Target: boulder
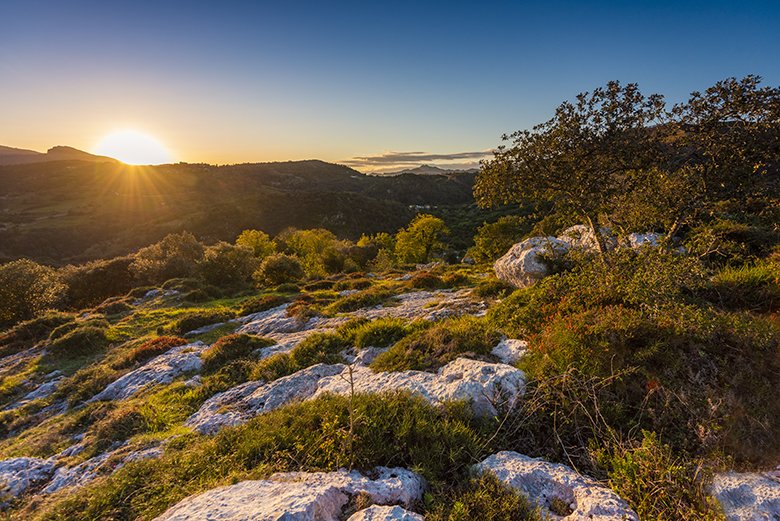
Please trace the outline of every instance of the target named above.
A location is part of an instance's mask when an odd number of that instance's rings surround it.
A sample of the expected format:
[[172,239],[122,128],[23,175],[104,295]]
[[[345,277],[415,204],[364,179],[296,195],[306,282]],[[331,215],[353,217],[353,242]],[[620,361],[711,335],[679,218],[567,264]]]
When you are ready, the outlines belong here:
[[200,341],[187,345],[176,347],[152,359],[142,366],[124,375],[110,384],[102,391],[89,400],[89,402],[119,400],[129,398],[148,386],[162,384],[168,384],[181,374],[198,371],[203,367],[200,357],[201,352],[205,350],[207,346]]
[[53,460],[27,457],[17,457],[0,461],[0,495],[3,500],[10,498],[16,498],[31,488],[39,486],[46,483],[51,477],[55,469],[55,464]]
[[652,233],[632,233],[627,236],[627,242],[629,247],[633,249],[639,249],[643,247],[657,247],[660,245],[660,241],[664,238],[662,234]]
[[534,237],[513,245],[508,252],[494,263],[494,271],[499,279],[518,288],[528,287],[549,274],[549,268],[543,258],[546,254],[561,255],[566,253],[571,247],[569,243],[553,237]]
[[358,511],[347,519],[347,521],[424,521],[423,516],[405,509],[399,506],[379,506],[375,505],[366,509]]
[[546,519],[573,521],[585,520],[592,521],[639,521],[637,514],[620,498],[611,490],[584,476],[564,465],[551,463],[509,451],[504,451],[490,456],[475,467],[478,472],[491,472],[501,481],[528,497],[531,503],[539,507]]
[[381,505],[401,504],[407,506],[421,499],[424,486],[423,479],[408,470],[379,467],[372,472],[373,478],[366,477],[356,471],[318,472],[313,473],[297,472],[273,474],[268,480],[246,481],[229,486],[217,488],[183,500],[158,517],[156,521],[181,521],[195,519],[218,519],[222,521],[254,520],[259,521],[338,521],[350,500],[359,494],[368,496],[373,503]]
[[778,471],[763,473],[742,473],[730,472],[717,474],[708,488],[708,493],[718,501],[728,521],[776,521],[780,519],[780,467]]

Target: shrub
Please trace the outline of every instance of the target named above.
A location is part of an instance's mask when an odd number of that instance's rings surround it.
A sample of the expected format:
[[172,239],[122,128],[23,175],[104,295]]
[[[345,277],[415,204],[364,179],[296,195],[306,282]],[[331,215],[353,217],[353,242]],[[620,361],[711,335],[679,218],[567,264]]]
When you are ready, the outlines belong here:
[[78,320],[72,320],[61,325],[52,330],[48,338],[49,342],[52,342],[64,336],[71,331],[88,326],[94,326],[102,329],[106,329],[111,325],[103,317],[96,317],[80,321]]
[[262,312],[280,306],[289,300],[285,298],[277,295],[265,295],[267,296],[249,298],[241,302],[238,313],[242,316]]
[[237,246],[247,247],[252,250],[254,257],[261,260],[276,252],[276,245],[267,234],[261,231],[249,229],[241,232],[235,242]]
[[117,315],[129,313],[133,308],[128,301],[127,297],[112,297],[104,301],[94,308],[94,313],[101,313],[108,316],[113,315]]
[[174,336],[161,336],[144,342],[131,351],[117,363],[112,366],[115,368],[122,368],[131,366],[138,363],[143,363],[157,356],[166,352],[174,347],[185,345],[189,342],[186,339]]
[[234,314],[227,310],[204,310],[189,313],[180,318],[169,328],[172,333],[182,335],[205,326],[227,321],[233,318]]
[[385,288],[374,287],[352,294],[341,297],[328,306],[327,311],[336,313],[343,312],[352,312],[367,307],[375,306],[383,303],[393,295],[391,291]]
[[480,520],[503,521],[541,521],[542,517],[538,510],[530,504],[527,498],[503,483],[493,473],[484,473],[480,477],[472,479],[452,493],[443,497],[430,510],[426,512],[425,519],[429,521],[461,521]]
[[256,366],[252,374],[252,379],[270,381],[280,378],[319,363],[333,364],[343,362],[342,352],[349,347],[349,336],[336,332],[334,333],[315,333],[309,336],[302,341],[288,353],[280,353],[261,360]]
[[469,278],[465,273],[458,271],[459,272],[447,273],[441,277],[443,287],[447,288],[451,288],[468,285],[471,282]]
[[94,354],[103,350],[110,344],[106,334],[106,329],[95,326],[88,325],[78,327],[69,331],[56,339],[47,346],[47,350],[50,355],[57,357],[75,357]]
[[213,372],[220,367],[238,359],[249,357],[252,352],[257,349],[274,345],[274,341],[244,334],[233,334],[222,337],[205,351],[200,355],[204,365],[204,371],[209,372]]
[[375,359],[370,366],[376,371],[394,371],[413,370],[434,371],[460,356],[487,357],[500,339],[500,335],[484,320],[468,316],[464,316],[439,323],[405,337]]
[[16,353],[28,348],[45,339],[50,335],[51,331],[60,326],[73,320],[74,315],[60,312],[47,312],[34,319],[22,322],[7,331],[0,333],[0,357]]
[[335,289],[336,282],[331,280],[323,279],[313,281],[306,284],[303,289],[307,291],[314,291]]
[[661,520],[672,519],[684,521],[719,521],[723,519],[713,499],[707,496],[704,489],[707,480],[706,471],[700,461],[676,457],[670,447],[661,443],[656,435],[645,431],[641,445],[635,448],[619,450],[614,454],[605,454],[602,450],[599,462],[608,470],[610,487],[622,498],[628,502],[642,520]]
[[273,290],[279,293],[296,293],[300,291],[300,287],[296,284],[292,283],[283,283],[279,285]]
[[293,256],[282,254],[273,254],[264,259],[259,268],[254,272],[253,277],[254,281],[259,285],[279,285],[285,283],[296,282],[303,278],[304,272],[300,262]]
[[516,289],[511,285],[494,277],[493,277],[480,281],[474,289],[474,294],[479,297],[484,298],[502,298],[513,292]]
[[321,277],[331,273],[337,273],[343,268],[344,256],[339,250],[341,245],[333,233],[325,229],[297,230],[287,233],[283,238],[286,250],[300,259],[303,270],[308,277]]
[[111,411],[94,424],[92,425],[87,434],[92,440],[92,449],[98,452],[105,450],[112,446],[114,443],[124,441],[135,435],[146,431],[146,421],[140,409],[134,406],[123,406]]
[[203,245],[195,239],[193,235],[187,232],[183,232],[179,234],[169,234],[159,242],[139,250],[129,268],[137,280],[147,284],[159,284],[171,279],[179,277],[189,277],[194,274],[199,260],[203,257]]
[[70,307],[77,309],[93,306],[111,297],[123,295],[133,288],[135,280],[130,270],[130,266],[134,260],[132,256],[126,256],[105,260],[99,260],[80,265],[70,265],[60,269],[59,274],[66,287],[65,300]]
[[55,307],[60,303],[66,287],[59,277],[55,270],[26,259],[22,259],[0,265],[0,325],[9,324],[31,319],[45,310]]
[[497,221],[490,223],[484,223],[478,230],[477,234],[474,238],[474,246],[468,250],[468,254],[478,263],[491,263],[506,253],[514,244],[518,242],[529,232],[531,227],[526,217],[511,215],[500,217]]
[[751,265],[736,267],[726,267],[713,277],[713,285],[711,299],[726,309],[739,309],[760,312],[771,312],[780,309],[780,262],[767,260],[757,262]]
[[410,279],[409,283],[412,288],[421,289],[436,289],[444,287],[444,283],[441,278],[431,273],[423,271],[417,273]]
[[259,263],[251,248],[244,246],[235,246],[224,242],[220,242],[205,249],[203,257],[198,263],[197,272],[200,278],[208,284],[232,290],[247,287]]
[[359,278],[349,279],[343,280],[336,282],[333,286],[334,291],[354,290],[360,290],[368,288],[374,283],[371,279],[361,277]]
[[387,347],[399,341],[413,330],[415,326],[411,324],[406,320],[398,318],[383,318],[365,323],[357,327],[352,334],[354,346],[358,348],[375,347]]

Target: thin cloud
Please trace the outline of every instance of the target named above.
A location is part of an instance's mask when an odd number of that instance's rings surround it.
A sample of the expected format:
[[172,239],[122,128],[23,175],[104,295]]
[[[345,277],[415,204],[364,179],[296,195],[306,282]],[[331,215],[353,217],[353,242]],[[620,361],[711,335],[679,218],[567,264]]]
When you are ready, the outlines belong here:
[[484,151],[462,152],[447,154],[435,154],[423,152],[394,152],[390,151],[379,155],[367,156],[357,156],[345,161],[346,164],[368,166],[382,166],[402,164],[419,164],[422,162],[443,162],[463,160],[478,160],[491,155],[492,151]]

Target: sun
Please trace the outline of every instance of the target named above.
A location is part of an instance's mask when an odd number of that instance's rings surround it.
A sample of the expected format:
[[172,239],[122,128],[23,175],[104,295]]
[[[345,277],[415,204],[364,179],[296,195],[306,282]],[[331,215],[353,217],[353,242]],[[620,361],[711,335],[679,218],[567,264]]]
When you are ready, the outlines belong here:
[[171,163],[173,159],[170,153],[163,144],[153,137],[147,134],[133,130],[122,130],[106,135],[94,148],[94,153],[114,158],[131,165],[149,165]]

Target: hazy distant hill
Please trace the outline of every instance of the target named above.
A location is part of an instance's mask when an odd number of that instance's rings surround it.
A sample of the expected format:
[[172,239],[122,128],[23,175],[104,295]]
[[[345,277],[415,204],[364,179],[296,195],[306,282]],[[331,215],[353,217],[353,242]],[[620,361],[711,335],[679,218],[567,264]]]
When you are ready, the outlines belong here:
[[0,165],[11,165],[37,163],[46,162],[68,160],[75,160],[95,162],[118,162],[114,159],[109,157],[95,155],[67,146],[56,146],[51,148],[45,153],[35,151],[4,146],[0,146]]
[[420,166],[395,172],[387,172],[376,175],[390,176],[394,176],[406,174],[421,175],[431,176],[432,175],[438,175],[461,174],[466,173],[475,174],[478,172],[478,168],[466,169],[445,169],[432,165],[420,165]]
[[[26,256],[43,261],[58,263],[123,254],[158,240],[168,233],[184,230],[190,231],[204,241],[231,240],[245,228],[258,228],[274,234],[289,226],[301,228],[325,227],[344,237],[355,238],[364,232],[394,231],[406,224],[413,214],[412,205],[460,205],[472,202],[473,174],[450,176],[426,176],[406,174],[392,177],[367,176],[347,167],[318,161],[303,161],[219,166],[188,164],[136,167],[118,163],[77,160],[0,166],[0,260]],[[73,153],[63,149],[51,155]]]

